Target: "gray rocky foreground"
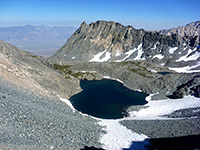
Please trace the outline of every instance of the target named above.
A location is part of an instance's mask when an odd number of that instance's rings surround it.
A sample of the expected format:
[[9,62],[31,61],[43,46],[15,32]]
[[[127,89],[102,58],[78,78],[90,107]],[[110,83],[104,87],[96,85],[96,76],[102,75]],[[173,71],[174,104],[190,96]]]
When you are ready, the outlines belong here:
[[196,118],[192,119],[186,119],[168,120],[126,120],[119,122],[123,125],[134,132],[147,135],[150,138],[160,138],[175,137],[179,137],[191,135],[199,135],[200,133],[200,128],[199,123],[200,125],[200,120],[199,118]]
[[71,108],[66,104],[62,102],[58,99],[48,99],[50,98],[35,95],[32,93],[7,82],[0,80],[0,149],[13,150],[20,150],[35,149],[39,150],[52,149],[58,149],[67,150],[69,149],[78,150],[85,147],[83,146],[92,146],[99,147],[102,145],[97,141],[99,141],[100,133],[102,133],[101,127],[97,124],[97,121],[89,117],[81,115],[77,112],[73,112]]

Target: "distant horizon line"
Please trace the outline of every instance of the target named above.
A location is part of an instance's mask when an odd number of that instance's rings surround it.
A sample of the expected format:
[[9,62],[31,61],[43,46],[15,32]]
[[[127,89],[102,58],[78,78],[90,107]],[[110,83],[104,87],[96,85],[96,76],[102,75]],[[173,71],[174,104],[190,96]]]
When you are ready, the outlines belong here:
[[70,26],[58,25],[47,25],[43,24],[39,25],[30,24],[26,24],[24,25],[13,25],[1,26],[0,24],[0,28],[2,28],[6,27],[4,28],[9,27],[23,27],[28,26],[41,27],[43,26],[48,27],[52,27],[50,28],[55,27],[71,27],[76,28],[76,26],[68,25]]
[[128,25],[133,27],[137,29],[143,29],[149,31],[155,31],[166,30],[171,29],[183,26],[185,26],[191,23],[198,22],[200,21],[200,20],[193,21],[189,22],[184,25],[180,25],[168,28],[168,29],[165,28],[161,29],[146,29],[142,27],[134,27],[134,25],[125,23],[121,23],[124,21],[120,22],[120,21],[107,20],[98,20],[94,21],[82,21],[78,26],[74,25],[50,25],[44,24],[38,25],[34,25],[34,23],[32,24],[16,25],[9,25],[1,26],[0,24],[0,28],[5,28],[20,27],[32,26],[35,27],[41,27],[43,26],[52,28],[55,27],[62,27],[69,28],[67,27],[76,28],[78,29],[83,22],[86,22],[87,26],[88,25],[92,23],[96,23],[94,22],[100,21],[113,22],[122,24],[124,26],[128,26]]

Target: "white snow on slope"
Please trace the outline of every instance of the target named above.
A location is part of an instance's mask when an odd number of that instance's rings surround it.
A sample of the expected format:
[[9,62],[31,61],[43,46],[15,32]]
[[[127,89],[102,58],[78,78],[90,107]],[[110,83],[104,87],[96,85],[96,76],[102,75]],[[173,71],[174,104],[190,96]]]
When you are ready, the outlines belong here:
[[[99,53],[95,55],[94,56],[89,62],[103,62],[108,61],[111,57],[111,53],[109,52],[106,51],[108,50],[104,50],[104,51]],[[101,58],[99,58],[103,55],[105,55],[105,57]]]
[[103,76],[104,79],[109,79],[117,81],[123,84],[124,84],[122,80],[114,78],[112,78],[109,76]]
[[[99,121],[98,124],[104,127],[104,129],[107,133],[101,135],[100,140],[101,145],[102,143],[104,149],[109,150],[120,150],[131,147],[135,150],[144,150],[145,148],[144,142],[143,142],[139,145],[131,145],[133,141],[138,142],[136,141],[143,141],[149,137],[145,136],[147,135],[136,133],[128,129],[124,126],[119,123],[120,121],[125,120],[156,120],[163,119],[165,120],[170,118],[161,117],[164,115],[170,114],[175,111],[177,110],[189,108],[193,108],[200,107],[200,102],[199,98],[196,98],[192,96],[187,96],[181,99],[171,100],[173,99],[151,101],[151,97],[154,95],[159,93],[154,93],[156,94],[150,94],[146,99],[148,102],[143,109],[141,109],[138,111],[134,111],[130,112],[130,117],[119,119],[114,120],[110,119],[101,119],[97,118],[81,113],[83,115],[90,117]],[[68,105],[74,110],[74,108],[70,102],[71,101],[61,98],[58,96],[60,100],[64,102]]]
[[200,62],[196,63],[198,64],[192,66],[188,66],[177,68],[172,68],[170,67],[167,69],[172,70],[173,70],[180,73],[189,73],[200,72],[200,70],[190,70],[196,68],[200,66]]
[[132,49],[134,50],[130,50],[124,54],[126,54],[126,55],[123,59],[119,60],[116,60],[116,62],[120,62],[124,61],[128,58],[136,51],[138,50],[136,49]]
[[121,55],[120,51],[117,51],[115,55],[116,57]]
[[155,50],[157,45],[155,44],[153,48],[150,49]]
[[157,73],[157,71],[152,69],[153,70],[149,70],[152,71],[150,72]]
[[76,71],[78,74],[78,72],[85,73],[96,73],[96,71]]
[[[99,125],[104,126],[104,130],[107,131],[107,134],[105,134],[100,137],[100,141],[103,145],[103,148],[107,150],[120,150],[123,148],[129,148],[131,145],[132,141],[143,141],[147,138],[149,138],[146,135],[142,134],[135,133],[128,129],[124,126],[121,125],[118,120],[101,120],[99,123]],[[140,149],[144,149],[144,145],[143,144],[143,148]]]
[[[191,60],[197,60],[200,57],[200,52],[198,52],[196,51],[196,48],[192,50],[190,49],[188,50],[187,54],[179,58],[178,60],[176,60],[176,62],[180,62],[180,61],[191,61]],[[189,54],[191,54],[193,51],[196,51],[193,55],[189,56]],[[189,57],[188,56],[189,56]]]
[[61,101],[67,104],[73,111],[73,112],[77,111],[75,109],[69,100],[67,99],[62,98],[58,95],[57,95]]
[[164,57],[164,55],[160,54],[158,54],[153,57],[154,58],[163,59]]
[[[120,150],[124,148],[129,148],[131,144],[132,141],[143,141],[148,138],[146,135],[136,133],[128,129],[120,124],[119,121],[126,120],[165,120],[170,119],[172,118],[161,117],[164,115],[170,114],[175,111],[178,110],[182,109],[200,107],[200,102],[199,98],[196,98],[192,96],[187,96],[181,99],[171,100],[173,99],[151,101],[151,97],[154,95],[159,93],[154,93],[156,94],[152,94],[145,99],[149,102],[143,106],[148,106],[138,111],[134,111],[130,112],[130,117],[114,120],[107,120],[103,119],[98,123],[102,126],[104,126],[104,128],[107,132],[106,134],[102,134],[100,138],[100,142],[103,144],[103,148],[107,150]],[[143,147],[144,145],[137,146],[139,145],[134,145],[136,146],[134,150],[142,149],[146,149]]]
[[138,44],[138,47],[133,49],[134,50],[130,50],[124,54],[126,54],[126,55],[123,59],[119,60],[116,60],[116,62],[120,62],[124,61],[131,56],[134,52],[138,51],[138,53],[136,57],[137,58],[132,59],[135,60],[140,60],[143,53],[142,48],[142,42],[139,46]]
[[160,100],[152,101],[149,99],[147,104],[143,106],[147,106],[147,108],[142,109],[138,111],[134,111],[130,112],[130,118],[134,120],[151,120],[162,119],[166,119],[166,118],[161,116],[165,115],[170,114],[175,111],[178,110],[182,109],[191,108],[200,107],[200,99],[192,96],[185,96],[185,97],[181,99],[177,99],[173,100],[174,99]]
[[179,48],[177,47],[173,47],[169,49],[169,53],[172,54]]
[[132,60],[145,60],[141,58],[143,53],[142,47],[142,43],[138,46],[137,51],[138,49],[138,53],[137,56]]

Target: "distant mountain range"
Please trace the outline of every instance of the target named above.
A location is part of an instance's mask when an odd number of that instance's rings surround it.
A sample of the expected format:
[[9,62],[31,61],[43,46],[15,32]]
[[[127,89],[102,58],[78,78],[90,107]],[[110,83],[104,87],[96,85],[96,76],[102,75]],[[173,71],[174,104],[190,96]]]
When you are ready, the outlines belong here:
[[[173,34],[172,31],[176,29],[174,29],[164,32],[146,31],[142,29],[136,29],[131,26],[124,26],[120,23],[105,21],[99,21],[87,25],[84,21],[80,26],[78,30],[68,39],[67,43],[56,52],[50,59],[56,63],[62,64],[66,64],[73,61],[78,62],[86,62],[84,61],[93,62],[117,62],[139,60],[143,60],[150,61],[154,63],[162,65],[173,68],[181,67],[190,66],[187,70],[199,68],[200,55],[199,40],[199,21],[190,24],[183,27],[178,27],[177,31],[182,30],[186,32],[179,32],[180,34]],[[191,28],[190,32],[188,32],[187,28]],[[185,36],[180,36],[183,34]]]
[[57,26],[51,27],[43,25],[41,26],[25,25],[27,26],[22,26],[4,27],[0,27],[0,39],[12,44],[20,48],[31,52],[38,55],[49,56],[53,54],[59,48],[64,44],[69,37],[73,34],[76,29],[75,27],[61,27]]
[[197,22],[192,22],[184,26],[180,26],[176,28],[174,28],[167,30],[161,30],[160,33],[170,35],[175,34],[179,34],[180,36],[184,36],[188,37],[193,36],[200,36],[200,21],[195,21]]

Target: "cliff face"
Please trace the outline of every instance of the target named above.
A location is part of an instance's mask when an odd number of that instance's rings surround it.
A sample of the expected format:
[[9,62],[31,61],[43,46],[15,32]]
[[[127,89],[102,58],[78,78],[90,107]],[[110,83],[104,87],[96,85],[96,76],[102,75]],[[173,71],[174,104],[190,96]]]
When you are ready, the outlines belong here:
[[[148,32],[142,29],[137,30],[131,26],[124,26],[119,23],[102,21],[98,21],[87,25],[84,21],[72,36],[68,39],[67,43],[56,52],[50,59],[52,61],[56,63],[62,64],[66,64],[67,62],[76,61],[84,62],[85,61],[93,61],[100,62],[109,61],[113,61],[120,62],[118,61],[139,60],[151,60],[155,62],[164,63],[176,62],[181,57],[186,55],[192,55],[190,48],[195,55],[197,49],[194,48],[198,45],[195,39],[190,38],[190,39],[182,37],[177,34],[166,35],[158,32]],[[200,57],[194,56],[198,59]]]

